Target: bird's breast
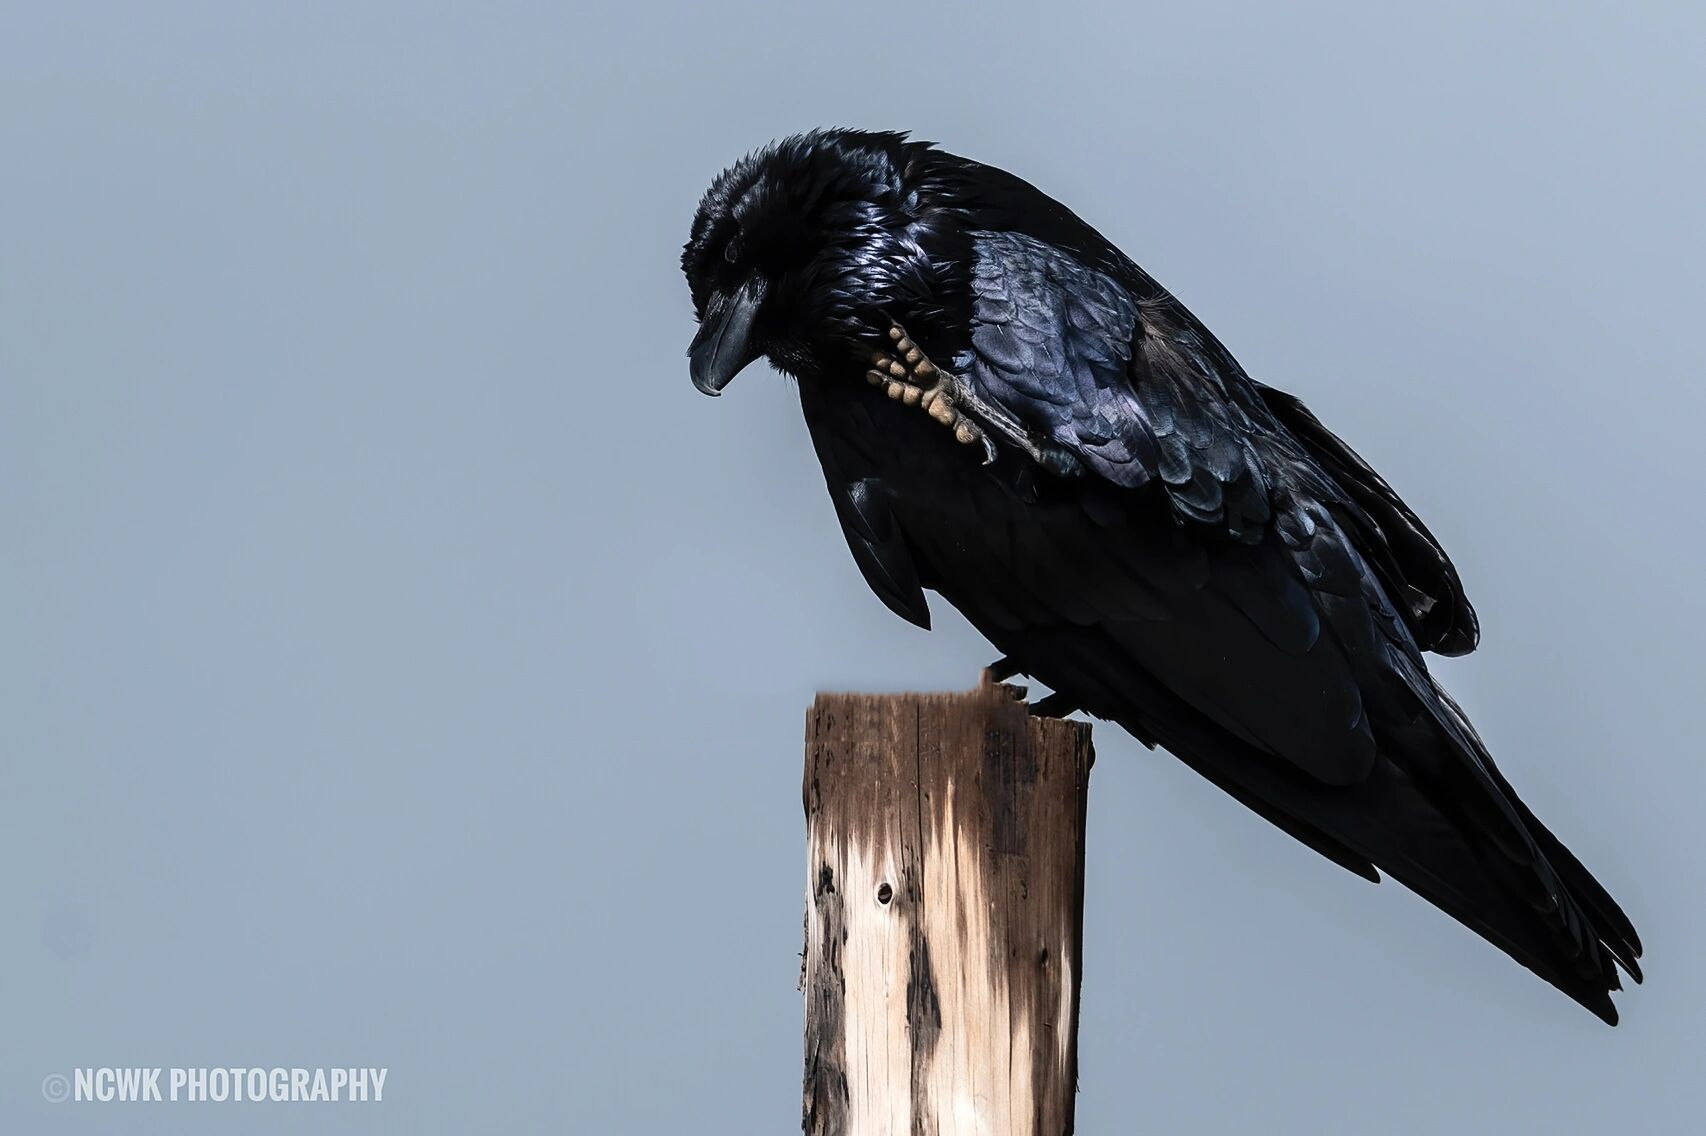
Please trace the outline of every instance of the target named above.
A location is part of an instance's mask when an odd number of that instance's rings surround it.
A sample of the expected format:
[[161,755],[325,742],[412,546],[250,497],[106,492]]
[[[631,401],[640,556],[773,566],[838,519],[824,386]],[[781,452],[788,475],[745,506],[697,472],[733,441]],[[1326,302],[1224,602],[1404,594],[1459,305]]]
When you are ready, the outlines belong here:
[[887,386],[870,384],[862,370],[853,375],[800,383],[802,407],[815,444],[827,464],[851,477],[878,479],[898,510],[939,507],[963,495],[984,491],[1000,484],[997,467],[985,465],[983,449],[959,440],[952,426],[933,416],[923,401],[889,397]]

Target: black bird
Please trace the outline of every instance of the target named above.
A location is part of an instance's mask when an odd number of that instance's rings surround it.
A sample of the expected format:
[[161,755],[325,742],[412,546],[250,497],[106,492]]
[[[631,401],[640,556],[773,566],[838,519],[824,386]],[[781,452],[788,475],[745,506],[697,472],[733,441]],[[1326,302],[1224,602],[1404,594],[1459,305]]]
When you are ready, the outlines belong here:
[[713,395],[760,355],[797,380],[805,418],[848,546],[873,591],[897,615],[927,628],[926,588],[953,604],[1003,653],[1002,672],[1029,674],[1055,691],[1045,711],[1084,710],[1167,750],[1261,816],[1348,870],[1377,883],[1383,869],[1613,1025],[1619,966],[1638,982],[1640,942],[1629,920],[1600,884],[1518,798],[1464,714],[1428,672],[1423,652],[1462,655],[1478,644],[1477,618],[1441,545],[1380,475],[1293,396],[1254,381],[1183,305],[1078,216],[1018,177],[897,134],[835,130],[792,137],[747,157],[719,175],[700,204],[682,260],[700,325],[689,352],[694,385]]

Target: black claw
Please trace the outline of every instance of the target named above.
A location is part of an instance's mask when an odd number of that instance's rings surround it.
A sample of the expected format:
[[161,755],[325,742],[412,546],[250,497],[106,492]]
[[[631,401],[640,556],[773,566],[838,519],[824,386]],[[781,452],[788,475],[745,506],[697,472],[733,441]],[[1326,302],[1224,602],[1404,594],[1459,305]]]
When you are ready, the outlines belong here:
[[991,682],[1002,682],[1020,673],[1023,667],[1011,657],[1004,656],[985,668]]
[[1035,716],[1054,718],[1064,718],[1081,708],[1072,700],[1060,693],[1055,693],[1031,704],[1030,713]]

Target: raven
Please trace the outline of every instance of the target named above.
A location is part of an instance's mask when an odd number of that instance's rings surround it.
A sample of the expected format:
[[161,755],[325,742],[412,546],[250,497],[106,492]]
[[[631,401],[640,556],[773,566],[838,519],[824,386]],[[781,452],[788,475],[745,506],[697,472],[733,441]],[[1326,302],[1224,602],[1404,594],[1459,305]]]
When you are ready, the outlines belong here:
[[1431,532],[1376,471],[1293,396],[1253,380],[1193,313],[1082,219],[1017,176],[894,133],[827,129],[791,137],[748,156],[719,175],[700,203],[682,259],[700,327],[689,350],[692,382],[712,396],[760,355],[797,381],[805,419],[849,548],[871,589],[896,615],[928,628],[927,588],[951,603],[1002,653],[1000,676],[1024,672],[1057,692],[1038,707],[1113,720],[1149,747],[1162,746],[1244,805],[1341,866],[1376,883],[1382,869],[1613,1025],[1619,966],[1638,983],[1641,946],[1629,919],[1592,875],[1519,799],[1463,712],[1429,673],[1423,652],[1458,656],[1477,646],[1479,625],[1453,565]]

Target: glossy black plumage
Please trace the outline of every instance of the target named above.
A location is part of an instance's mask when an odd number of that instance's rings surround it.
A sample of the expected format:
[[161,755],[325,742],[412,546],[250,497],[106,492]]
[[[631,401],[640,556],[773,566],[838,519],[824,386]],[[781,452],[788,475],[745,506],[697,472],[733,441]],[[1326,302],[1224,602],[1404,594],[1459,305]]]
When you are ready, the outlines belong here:
[[[1269,821],[1360,876],[1393,875],[1611,1023],[1619,964],[1638,980],[1639,939],[1616,903],[1517,798],[1462,713],[1428,673],[1422,652],[1465,653],[1477,644],[1478,622],[1444,549],[1379,475],[1292,396],[1257,383],[1180,303],[1070,211],[1014,176],[893,135],[835,131],[792,138],[735,165],[706,194],[682,259],[702,325],[694,350],[694,381],[713,394],[759,353],[798,378],[802,406],[844,535],[871,589],[899,616],[928,627],[927,589],[951,602],[1012,661],[1074,704],[1168,750]],[[871,353],[896,324],[982,403],[1022,424],[1024,445],[997,438],[995,461],[863,378]]]

